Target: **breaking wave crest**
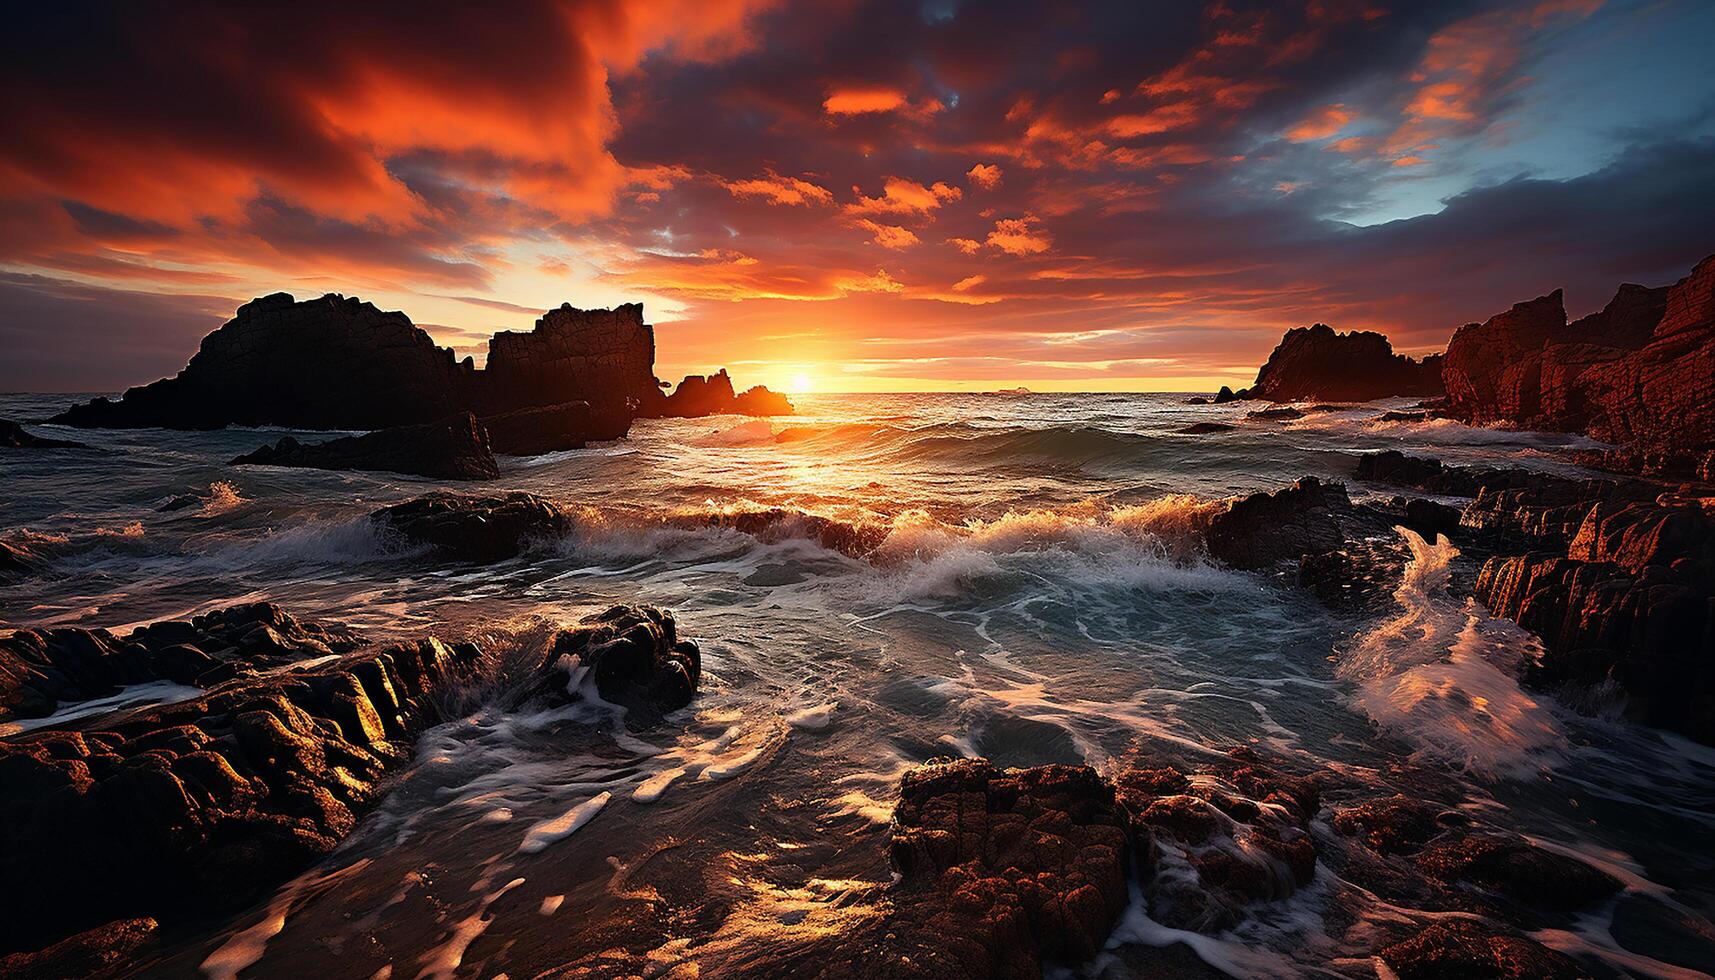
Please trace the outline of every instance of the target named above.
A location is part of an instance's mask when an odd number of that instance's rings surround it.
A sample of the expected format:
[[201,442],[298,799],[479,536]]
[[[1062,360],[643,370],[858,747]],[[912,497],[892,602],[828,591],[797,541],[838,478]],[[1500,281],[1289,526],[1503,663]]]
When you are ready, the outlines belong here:
[[1409,529],[1399,528],[1412,553],[1395,596],[1400,611],[1360,634],[1338,662],[1337,674],[1356,685],[1355,703],[1381,727],[1409,741],[1419,752],[1482,775],[1526,776],[1557,760],[1567,741],[1551,708],[1521,688],[1516,677],[1525,665],[1541,655],[1540,640],[1509,621],[1493,618],[1473,599],[1457,600],[1448,591],[1452,561],[1460,552],[1442,536],[1433,544]]

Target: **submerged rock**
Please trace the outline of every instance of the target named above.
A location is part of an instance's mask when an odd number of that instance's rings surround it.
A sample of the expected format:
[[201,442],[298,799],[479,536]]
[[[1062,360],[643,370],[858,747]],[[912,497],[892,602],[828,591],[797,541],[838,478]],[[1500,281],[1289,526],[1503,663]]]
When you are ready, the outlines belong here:
[[140,627],[121,638],[104,629],[59,628],[19,630],[0,640],[0,719],[47,717],[65,703],[113,695],[126,686],[162,680],[208,688],[221,682],[299,660],[347,652],[360,646],[361,637],[344,627],[300,621],[275,604],[263,602],[224,608],[183,621],[166,621]]
[[26,431],[18,423],[0,418],[0,449],[86,449],[91,448],[84,443],[35,436]]
[[472,414],[463,412],[429,424],[399,427],[307,445],[288,435],[272,446],[265,446],[231,461],[231,465],[261,465],[339,470],[380,471],[454,480],[485,480],[498,478],[499,472],[485,431]]
[[655,724],[665,714],[689,704],[701,681],[700,650],[695,642],[678,637],[674,614],[654,607],[619,605],[584,619],[576,626],[556,633],[540,668],[535,692],[559,699],[575,697],[586,675],[593,683],[602,700],[628,708],[627,721],[640,727]]
[[428,545],[450,558],[479,563],[491,563],[518,555],[534,542],[558,539],[570,531],[570,520],[559,507],[533,494],[517,491],[499,496],[473,496],[439,492],[376,511],[369,519],[391,534],[413,544]]
[[1441,355],[1433,355],[1418,361],[1395,353],[1385,335],[1366,331],[1339,334],[1323,323],[1288,331],[1258,373],[1256,381],[1249,390],[1250,397],[1279,402],[1314,400],[1357,402],[1397,396],[1433,396],[1442,394]]
[[1237,426],[1225,423],[1209,422],[1197,422],[1178,430],[1182,434],[1211,434],[1236,430]]
[[[383,776],[409,760],[415,734],[444,718],[441,707],[480,657],[477,648],[429,639],[349,654],[333,662],[227,684],[197,699],[120,715],[72,731],[46,730],[0,742],[0,825],[8,845],[0,851],[0,886],[9,894],[31,896],[0,918],[0,953],[48,948],[40,955],[68,957],[56,967],[62,977],[116,949],[130,948],[137,931],[126,922],[143,917],[175,927],[233,913],[257,900],[334,848],[378,797]],[[56,947],[50,945],[81,932],[77,942]]]
[[1378,955],[1400,980],[1441,980],[1455,977],[1464,980],[1583,980],[1591,975],[1575,961],[1528,938],[1496,932],[1462,919],[1432,924],[1410,938],[1382,949]]

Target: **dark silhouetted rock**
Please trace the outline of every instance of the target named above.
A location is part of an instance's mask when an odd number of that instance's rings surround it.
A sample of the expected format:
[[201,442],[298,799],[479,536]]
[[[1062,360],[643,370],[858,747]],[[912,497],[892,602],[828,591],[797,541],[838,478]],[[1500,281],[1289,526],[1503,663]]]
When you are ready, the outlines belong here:
[[653,607],[621,605],[585,618],[579,625],[559,632],[550,645],[536,691],[561,699],[578,696],[578,686],[587,673],[602,700],[627,707],[627,722],[641,727],[657,723],[663,714],[688,705],[700,683],[700,651],[694,642],[678,637],[673,614]]
[[632,414],[660,397],[653,371],[655,349],[653,329],[643,321],[642,305],[633,303],[609,309],[584,310],[565,305],[545,313],[529,332],[502,331],[492,337],[485,369],[476,374],[473,406],[483,415],[581,400],[591,405],[592,426],[586,437],[591,440],[606,440],[624,437]]
[[1419,361],[1394,353],[1390,342],[1382,334],[1364,331],[1340,334],[1323,324],[1288,331],[1260,370],[1249,392],[1250,397],[1279,402],[1313,400],[1357,402],[1396,396],[1434,396],[1442,394],[1441,359],[1438,354]]
[[794,415],[793,405],[782,395],[769,391],[766,387],[756,386],[737,396],[727,372],[723,369],[710,376],[687,375],[679,384],[672,394],[658,400],[653,407],[642,413],[658,417],[693,418],[724,414],[738,414],[755,416]]
[[1195,396],[1186,400],[1185,404],[1190,405],[1205,405],[1210,404],[1210,399],[1199,396]]
[[136,930],[119,921],[148,917],[168,928],[231,914],[257,901],[331,851],[379,796],[384,775],[410,761],[415,734],[445,719],[441,712],[480,657],[478,649],[427,640],[354,652],[330,663],[228,683],[199,698],[96,720],[75,731],[43,730],[0,742],[0,824],[7,846],[0,850],[0,889],[31,896],[0,917],[0,952],[35,950],[99,926],[128,935]]
[[1287,421],[1299,419],[1305,417],[1305,412],[1291,407],[1282,407],[1248,412],[1246,418],[1262,420]]
[[1258,493],[1233,501],[1226,511],[1213,515],[1205,534],[1210,554],[1232,567],[1257,570],[1285,560],[1297,561],[1305,555],[1338,549],[1345,541],[1331,510],[1332,506],[1350,507],[1343,485],[1325,485],[1313,477],[1305,477],[1291,487],[1272,493]]
[[347,652],[359,646],[360,638],[346,628],[299,621],[275,604],[263,602],[224,608],[183,621],[165,621],[138,628],[122,638],[104,630],[74,628],[24,629],[0,640],[0,720],[18,717],[33,718],[51,715],[61,704],[112,695],[125,686],[164,679],[204,687],[299,660]]
[[86,449],[91,448],[83,443],[35,436],[29,433],[16,423],[9,420],[0,419],[0,449]]
[[376,429],[429,422],[461,409],[469,372],[402,313],[380,311],[371,304],[333,294],[297,303],[285,292],[258,298],[240,307],[233,319],[205,337],[197,353],[176,377],[128,390],[118,403],[102,398],[64,412],[54,420],[81,427],[212,429],[230,425],[270,425],[314,429]]
[[499,472],[486,433],[474,415],[464,413],[423,425],[403,426],[306,445],[287,435],[274,444],[232,460],[232,465],[261,465],[339,470],[382,471],[453,480],[484,480],[498,478]]
[[1212,400],[1212,404],[1223,404],[1238,400],[1244,400],[1250,397],[1249,388],[1236,392],[1228,386],[1223,385]]
[[388,532],[412,543],[429,545],[444,555],[464,561],[490,563],[519,555],[533,542],[562,538],[570,529],[570,520],[556,505],[526,492],[516,491],[505,495],[481,497],[439,492],[376,511],[370,518]]
[[1211,434],[1236,430],[1237,427],[1231,424],[1212,422],[1197,422],[1178,430],[1183,434]]
[[1585,980],[1591,975],[1570,958],[1531,939],[1496,933],[1476,923],[1458,920],[1434,923],[1407,940],[1383,948],[1378,954],[1401,980],[1526,980]]
[[590,437],[592,418],[589,404],[580,400],[537,408],[529,408],[483,417],[479,421],[488,434],[492,451],[497,454],[528,456],[582,448]]

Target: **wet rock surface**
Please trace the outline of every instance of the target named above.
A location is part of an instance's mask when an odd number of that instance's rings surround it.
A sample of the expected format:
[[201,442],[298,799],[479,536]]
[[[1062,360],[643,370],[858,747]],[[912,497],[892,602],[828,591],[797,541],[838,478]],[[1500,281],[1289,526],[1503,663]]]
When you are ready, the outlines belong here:
[[1396,354],[1383,334],[1365,331],[1338,333],[1325,324],[1288,330],[1261,369],[1254,384],[1248,390],[1248,397],[1279,402],[1312,400],[1361,401],[1400,396],[1434,396],[1442,394],[1441,355],[1433,355],[1420,361]]
[[1465,980],[1509,980],[1527,978],[1546,980],[1582,980],[1591,974],[1573,960],[1526,937],[1493,932],[1477,924],[1454,920],[1429,926],[1411,938],[1384,948],[1378,955],[1401,980],[1438,980],[1455,977]]
[[103,930],[41,954],[80,964],[134,942],[142,918],[180,929],[233,912],[256,900],[334,848],[378,796],[383,775],[409,760],[413,735],[443,718],[441,704],[480,657],[476,648],[429,639],[350,653],[333,662],[225,684],[195,700],[106,716],[79,729],[42,731],[0,742],[0,827],[8,844],[0,854],[0,888],[32,897],[0,920],[0,951],[36,951],[90,929]]
[[1343,485],[1322,483],[1314,477],[1306,477],[1292,486],[1272,493],[1259,492],[1233,501],[1227,510],[1212,516],[1205,535],[1210,554],[1230,566],[1245,569],[1264,568],[1286,560],[1297,561],[1304,555],[1339,549],[1344,540],[1332,509],[1350,505]]
[[232,460],[232,465],[259,465],[340,470],[381,471],[452,480],[486,480],[498,478],[499,470],[489,444],[488,433],[468,411],[429,424],[399,427],[307,445],[290,436]]
[[26,431],[17,423],[10,420],[0,419],[0,449],[87,449],[91,447],[79,442],[36,436]]
[[697,643],[679,636],[673,613],[649,606],[620,605],[585,618],[579,625],[557,632],[537,673],[540,678],[533,693],[561,701],[580,697],[584,681],[591,682],[602,700],[627,708],[626,723],[641,728],[658,723],[663,715],[690,703],[701,681],[701,656]]
[[276,605],[264,602],[224,608],[183,621],[165,621],[138,628],[121,637],[102,629],[60,628],[20,630],[0,640],[0,719],[46,717],[65,703],[113,695],[125,686],[162,680],[208,688],[222,682],[295,661],[349,652],[361,645],[361,637],[344,627],[301,621]]
[[413,545],[427,545],[440,555],[462,561],[490,563],[517,556],[534,543],[561,539],[570,529],[570,519],[559,507],[533,494],[517,491],[500,496],[474,496],[440,492],[377,510],[369,519],[385,532]]

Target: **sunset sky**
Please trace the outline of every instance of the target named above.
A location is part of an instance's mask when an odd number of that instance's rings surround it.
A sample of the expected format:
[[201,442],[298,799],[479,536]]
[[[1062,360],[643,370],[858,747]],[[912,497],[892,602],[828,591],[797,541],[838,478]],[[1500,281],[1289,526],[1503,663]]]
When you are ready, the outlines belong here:
[[114,390],[177,371],[202,337],[254,294],[344,292],[408,314],[443,343],[479,356],[492,330],[527,328],[542,309],[640,300],[656,329],[661,377],[728,366],[739,382],[836,390],[987,388],[1191,390],[1248,381],[1284,329],[1312,322],[1385,331],[1409,353],[1440,348],[1454,327],[1563,285],[1574,316],[1600,306],[1621,280],[1670,283],[1715,248],[1715,9],[1708,0],[1554,0],[1512,4],[1375,0],[1073,4],[589,0],[585,2],[415,3],[396,15],[350,3],[47,4],[9,9],[0,81],[0,390]]

